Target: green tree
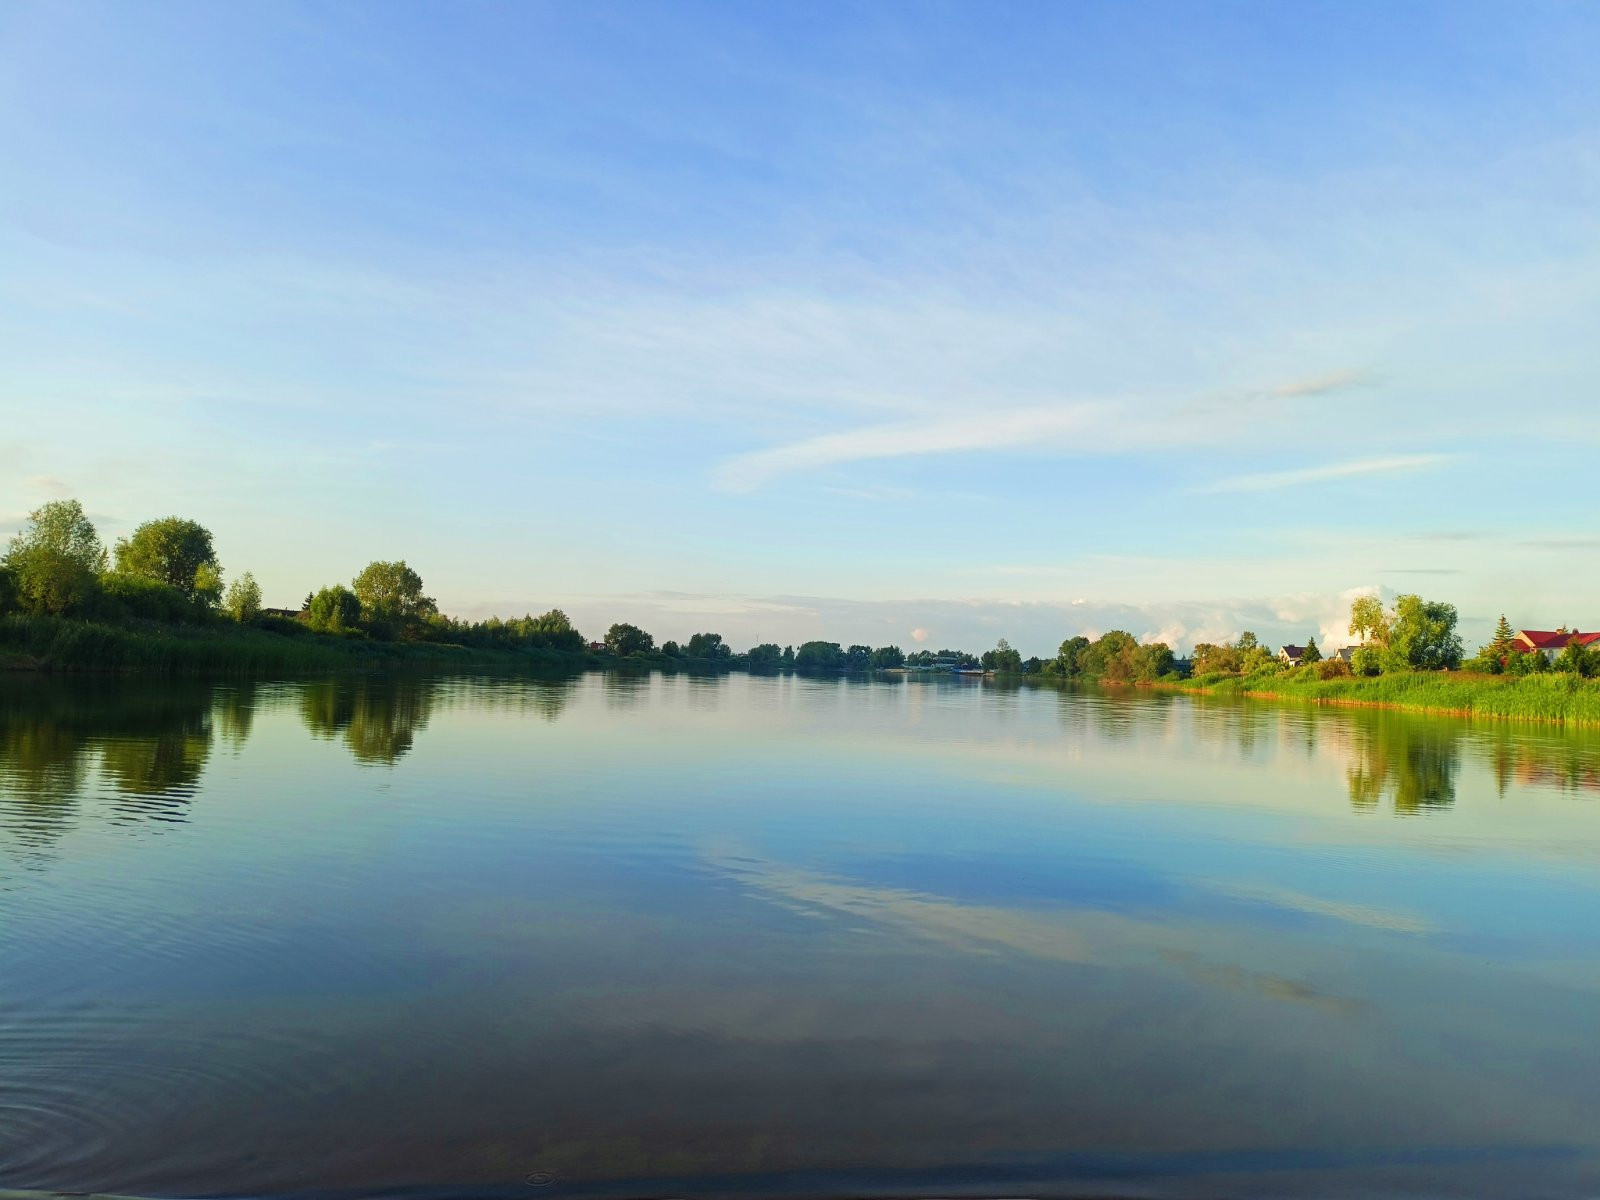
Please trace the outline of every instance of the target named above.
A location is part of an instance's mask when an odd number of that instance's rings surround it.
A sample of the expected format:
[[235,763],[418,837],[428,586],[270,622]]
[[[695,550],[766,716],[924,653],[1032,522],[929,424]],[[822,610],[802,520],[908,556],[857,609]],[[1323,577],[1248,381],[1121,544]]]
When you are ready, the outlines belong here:
[[872,648],[861,644],[852,644],[844,653],[844,668],[851,671],[862,671],[870,669],[871,664]]
[[4,565],[0,565],[0,615],[10,612],[18,606],[15,580],[10,569]]
[[220,599],[220,567],[214,550],[210,531],[195,521],[173,516],[140,524],[129,537],[119,540],[114,548],[117,572],[154,580],[168,585],[205,604],[215,585],[215,593]]
[[1314,637],[1308,637],[1301,659],[1302,664],[1313,665],[1322,661],[1323,656],[1315,641]]
[[1374,676],[1382,672],[1384,664],[1384,653],[1379,647],[1371,645],[1362,645],[1354,650],[1350,663],[1353,675]]
[[341,585],[322,588],[313,596],[307,608],[307,623],[310,628],[322,632],[340,634],[356,630],[359,626],[361,615],[361,604],[355,593]]
[[1384,646],[1390,642],[1391,615],[1385,612],[1380,597],[1376,594],[1367,594],[1356,598],[1352,604],[1350,621],[1348,630],[1350,634],[1361,638],[1363,643]]
[[423,594],[423,582],[420,576],[403,561],[372,561],[353,579],[353,590],[360,604],[362,617],[375,631],[395,636],[402,632],[424,614],[436,610],[435,601]]
[[1164,643],[1156,642],[1139,646],[1134,655],[1134,678],[1140,681],[1149,681],[1158,679],[1176,670],[1176,658],[1171,648]]
[[1516,645],[1515,633],[1503,612],[1499,618],[1492,638],[1487,647],[1488,651],[1498,659],[1503,660],[1513,653]]
[[795,664],[795,652],[793,646],[785,646],[783,653],[781,663],[782,667],[792,669]]
[[683,652],[679,644],[674,640],[669,640],[661,644],[660,650],[662,654],[671,658],[677,658],[682,656]]
[[688,657],[713,660],[720,660],[730,658],[732,653],[731,648],[724,641],[722,635],[715,633],[695,633],[689,639],[684,651]]
[[227,589],[225,606],[228,613],[235,621],[246,623],[253,620],[259,615],[261,607],[261,589],[250,572],[246,571],[237,578]]
[[753,647],[746,653],[746,665],[753,670],[773,670],[781,665],[783,656],[782,649],[775,643],[764,643]]
[[23,531],[12,539],[3,562],[11,578],[18,606],[26,612],[63,614],[84,608],[96,594],[98,576],[105,570],[106,554],[98,534],[76,499],[49,502],[32,512]]
[[986,652],[982,657],[981,664],[986,670],[992,670],[998,674],[1017,674],[1022,672],[1022,658],[1019,652],[1012,648],[1006,639],[1001,638],[993,651]]
[[906,657],[904,653],[898,646],[891,645],[877,648],[872,651],[870,664],[873,669],[882,670],[899,668],[905,665]]
[[1396,667],[1420,670],[1454,669],[1461,664],[1462,644],[1456,633],[1457,611],[1454,606],[1443,602],[1426,601],[1413,593],[1396,597],[1388,639],[1390,657]]
[[192,593],[192,597],[197,606],[208,612],[215,610],[221,603],[224,595],[222,572],[218,566],[209,563],[200,565],[196,572]]
[[1083,673],[1093,678],[1117,682],[1129,681],[1136,677],[1138,666],[1136,655],[1139,648],[1137,640],[1127,631],[1113,630],[1106,633],[1091,646],[1083,657]]
[[1060,645],[1057,656],[1054,661],[1056,670],[1052,673],[1068,677],[1077,677],[1083,673],[1083,660],[1091,645],[1090,639],[1081,635],[1064,640]]
[[619,657],[649,653],[654,647],[653,636],[632,624],[616,623],[611,626],[603,639],[607,649]]
[[1596,666],[1596,654],[1583,644],[1578,636],[1574,633],[1554,664],[1555,670],[1585,677],[1593,676]]
[[837,670],[842,666],[843,653],[839,644],[825,641],[810,641],[801,645],[795,652],[794,663],[795,669],[805,671]]

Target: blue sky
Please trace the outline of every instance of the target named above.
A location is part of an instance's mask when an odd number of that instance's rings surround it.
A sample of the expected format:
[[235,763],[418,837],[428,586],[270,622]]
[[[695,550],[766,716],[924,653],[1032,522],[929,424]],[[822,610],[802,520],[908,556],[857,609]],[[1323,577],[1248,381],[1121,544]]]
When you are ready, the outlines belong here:
[[981,647],[1000,637],[1040,654],[1071,633],[1119,627],[1186,646],[1254,627],[1266,639],[1337,638],[1353,590],[1417,591],[1458,603],[1470,642],[1503,610],[1519,625],[1600,624],[1600,524],[1592,500],[1600,309],[1600,9],[1590,5],[1162,4],[9,4],[0,14],[0,530],[57,495],[80,496],[110,541],[152,515],[194,515],[212,528],[228,571],[253,570],[276,605],[353,574],[371,558],[406,557],[450,612],[569,610],[587,632],[630,618],[666,638],[716,628],[736,643],[805,638]]

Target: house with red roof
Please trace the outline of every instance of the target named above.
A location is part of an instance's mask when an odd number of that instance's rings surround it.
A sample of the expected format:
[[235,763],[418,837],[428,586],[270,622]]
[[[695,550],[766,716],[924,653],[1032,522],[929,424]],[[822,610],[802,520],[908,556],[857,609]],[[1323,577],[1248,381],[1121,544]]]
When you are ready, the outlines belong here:
[[1541,652],[1549,662],[1554,663],[1566,646],[1575,639],[1583,646],[1589,647],[1600,640],[1600,632],[1583,633],[1563,628],[1555,631],[1520,630],[1512,641],[1525,653]]

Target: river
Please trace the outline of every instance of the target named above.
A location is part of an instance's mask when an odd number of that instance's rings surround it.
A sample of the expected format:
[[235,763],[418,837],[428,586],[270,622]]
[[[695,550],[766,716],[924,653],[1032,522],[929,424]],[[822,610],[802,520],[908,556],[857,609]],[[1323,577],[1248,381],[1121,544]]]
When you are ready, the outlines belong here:
[[1484,1195],[1585,1196],[1600,1190],[1600,736],[1376,711],[1324,710],[1159,693],[1015,688],[967,680],[591,674],[565,679],[364,678],[246,685],[10,677],[0,681],[0,1186],[188,1196]]

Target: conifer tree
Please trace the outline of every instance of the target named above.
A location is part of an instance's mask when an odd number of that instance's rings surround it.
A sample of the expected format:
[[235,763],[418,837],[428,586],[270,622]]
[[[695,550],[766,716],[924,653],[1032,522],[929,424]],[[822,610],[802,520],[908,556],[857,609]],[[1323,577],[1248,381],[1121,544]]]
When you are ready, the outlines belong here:
[[1514,645],[1514,633],[1505,615],[1501,614],[1488,649],[1495,658],[1503,660],[1512,653]]
[[1309,637],[1301,658],[1301,664],[1314,664],[1322,661],[1323,656],[1316,644],[1314,637]]

